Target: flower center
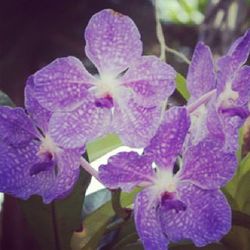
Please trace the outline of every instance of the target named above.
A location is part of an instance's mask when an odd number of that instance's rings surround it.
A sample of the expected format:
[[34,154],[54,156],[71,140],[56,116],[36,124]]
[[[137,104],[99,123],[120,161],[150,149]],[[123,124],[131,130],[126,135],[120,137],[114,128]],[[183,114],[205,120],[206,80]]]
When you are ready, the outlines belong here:
[[116,79],[113,75],[105,74],[100,76],[102,77],[101,78],[97,80],[95,88],[95,96],[98,98],[106,98],[104,97],[114,98],[118,93],[118,84],[119,82],[117,78]]
[[153,182],[153,189],[155,193],[158,197],[162,195],[166,195],[166,193],[170,195],[176,192],[178,181],[177,177],[173,173],[172,169],[166,170],[161,170],[163,169],[156,168],[156,171],[155,176]]
[[30,174],[31,176],[39,174],[41,172],[47,171],[53,169],[51,168],[55,167],[55,171],[57,174],[56,161],[56,154],[62,150],[54,143],[54,142],[51,137],[47,134],[45,136],[41,136],[40,139],[41,144],[38,150],[37,155],[39,158],[38,162],[32,166],[30,170]]
[[114,105],[113,99],[117,99],[119,94],[120,89],[119,88],[119,82],[117,78],[112,75],[108,74],[102,74],[96,81],[95,86],[90,89],[90,90],[96,98],[95,103],[97,107],[112,109]]
[[239,94],[238,92],[233,90],[232,87],[232,82],[227,82],[225,86],[224,91],[220,94],[218,98],[219,106],[223,106],[224,108],[228,108],[232,107],[233,103],[239,98]]
[[46,156],[47,158],[49,154],[52,158],[54,158],[55,154],[59,152],[61,150],[55,143],[51,137],[47,134],[43,137],[40,138],[41,142],[37,155],[42,157]]

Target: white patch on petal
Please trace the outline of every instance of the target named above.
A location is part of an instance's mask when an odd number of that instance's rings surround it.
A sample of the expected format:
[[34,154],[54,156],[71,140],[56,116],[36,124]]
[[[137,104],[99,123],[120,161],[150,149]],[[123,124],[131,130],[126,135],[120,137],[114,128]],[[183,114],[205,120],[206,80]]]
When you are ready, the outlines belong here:
[[161,197],[162,194],[166,192],[171,193],[175,193],[177,189],[177,187],[179,180],[177,176],[173,174],[172,168],[168,169],[161,169],[157,167],[156,170],[155,176],[153,180],[153,184],[151,187],[151,189],[153,193],[152,195],[155,197]]
[[218,99],[218,105],[223,107],[226,108],[232,107],[233,103],[239,98],[239,94],[238,92],[233,90],[232,87],[232,82],[227,82],[223,91],[219,96]]
[[108,96],[115,98],[119,97],[119,93],[120,93],[119,89],[120,83],[119,79],[114,76],[115,75],[109,74],[102,74],[99,76],[101,77],[96,80],[95,86],[90,89],[91,92],[98,98],[102,98]]
[[45,137],[42,137],[40,138],[41,142],[39,150],[37,154],[39,155],[43,155],[44,154],[49,153],[53,156],[54,156],[62,150],[58,147],[58,146],[48,134],[46,134]]
[[195,144],[201,140],[204,136],[206,134],[206,130],[204,126],[205,123],[206,125],[206,120],[208,111],[206,106],[207,105],[203,104],[193,112],[190,115],[191,121],[191,125],[190,129],[191,133],[191,139],[193,144]]

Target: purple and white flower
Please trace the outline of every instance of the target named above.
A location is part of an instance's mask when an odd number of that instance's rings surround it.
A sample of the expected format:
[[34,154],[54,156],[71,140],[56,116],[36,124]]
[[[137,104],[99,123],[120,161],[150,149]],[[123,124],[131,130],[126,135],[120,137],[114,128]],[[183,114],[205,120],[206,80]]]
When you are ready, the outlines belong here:
[[32,195],[36,194],[42,196],[44,202],[48,203],[57,198],[65,197],[70,192],[79,176],[80,157],[83,151],[78,148],[68,148],[66,149],[55,143],[49,129],[49,121],[51,116],[50,112],[41,107],[34,97],[32,77],[30,78],[26,87],[26,102],[27,114],[23,108],[0,107],[0,191],[23,199],[27,199]]
[[146,146],[160,124],[161,114],[164,108],[164,103],[174,90],[175,72],[173,68],[154,56],[142,56],[142,43],[138,29],[131,19],[110,9],[101,11],[93,16],[86,27],[85,34],[86,45],[85,50],[86,54],[98,70],[99,75],[92,76],[77,58],[71,57],[59,58],[33,75],[35,96],[40,104],[47,109],[53,112],[50,123],[50,131],[56,142],[65,147],[78,147],[83,145],[88,141],[110,132],[118,133],[126,145],[139,147]]
[[171,241],[175,242],[186,239],[191,239],[196,246],[202,246],[219,240],[231,229],[231,209],[224,196],[219,189],[231,179],[234,173],[237,163],[235,155],[231,153],[224,152],[221,142],[214,140],[214,138],[207,137],[195,145],[188,147],[184,147],[190,127],[190,117],[185,107],[175,107],[167,111],[163,121],[156,134],[152,139],[149,146],[144,149],[144,153],[140,155],[134,152],[122,152],[110,158],[109,162],[105,165],[100,166],[99,171],[99,176],[102,182],[111,189],[120,188],[125,191],[129,191],[136,186],[142,186],[143,190],[139,192],[135,201],[134,215],[137,231],[145,249],[149,250],[154,249],[163,250],[167,249],[167,244]]
[[191,136],[191,144],[196,143],[203,138],[209,133],[213,134],[217,139],[219,138],[225,141],[225,148],[233,152],[237,150],[238,144],[238,130],[249,115],[250,111],[249,100],[250,102],[250,66],[244,65],[249,55],[250,49],[250,29],[245,34],[234,42],[227,54],[218,59],[216,63],[214,63],[211,52],[208,46],[204,45],[202,42],[198,43],[195,49],[187,77],[187,86],[191,96],[188,104],[192,104],[196,99],[200,98],[205,94],[213,90],[217,90],[215,96],[206,104],[202,105],[191,114],[192,123]]

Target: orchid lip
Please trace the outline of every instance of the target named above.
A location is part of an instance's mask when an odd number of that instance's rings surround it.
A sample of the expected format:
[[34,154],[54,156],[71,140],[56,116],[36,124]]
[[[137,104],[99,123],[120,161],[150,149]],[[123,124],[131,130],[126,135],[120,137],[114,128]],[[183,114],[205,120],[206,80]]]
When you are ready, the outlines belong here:
[[[52,169],[54,167],[55,163],[52,159],[45,159],[42,161],[37,163],[31,167],[30,171],[30,175],[33,176],[39,174],[41,172],[47,171]],[[50,158],[49,156],[48,158]]]
[[95,105],[98,107],[102,108],[106,108],[110,109],[113,108],[114,105],[112,96],[108,95],[102,98],[99,98],[95,100]]
[[243,119],[245,119],[249,116],[249,112],[248,112],[241,107],[233,107],[231,108],[222,108],[218,109],[222,112],[220,113],[230,116],[237,116]]

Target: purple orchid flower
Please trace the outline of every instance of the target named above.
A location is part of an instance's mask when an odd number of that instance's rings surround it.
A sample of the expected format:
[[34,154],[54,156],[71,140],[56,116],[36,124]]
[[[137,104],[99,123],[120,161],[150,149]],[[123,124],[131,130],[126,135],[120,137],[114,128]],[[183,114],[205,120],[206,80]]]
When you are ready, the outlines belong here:
[[0,107],[0,191],[6,193],[10,194],[23,199],[27,199],[32,195],[36,194],[42,196],[44,203],[48,203],[57,198],[61,198],[67,195],[71,190],[79,175],[80,158],[83,151],[78,148],[70,148],[66,149],[55,143],[50,133],[49,127],[49,120],[51,116],[50,112],[41,107],[34,97],[32,77],[30,78],[25,90],[26,98],[26,106],[28,114],[21,108]]
[[94,15],[90,20],[85,31],[86,46],[85,51],[87,56],[93,63],[99,72],[98,76],[90,75],[81,62],[74,57],[59,58],[34,74],[34,92],[39,103],[47,109],[53,112],[50,123],[50,132],[56,142],[65,147],[78,147],[83,145],[88,141],[110,132],[118,133],[125,145],[138,147],[145,146],[158,128],[165,101],[174,91],[175,72],[173,68],[154,56],[142,56],[142,45],[139,32],[133,21],[128,17],[109,9],[105,9]]
[[236,151],[238,146],[238,130],[249,115],[250,109],[249,103],[250,99],[250,67],[243,64],[248,60],[250,49],[250,29],[244,35],[236,40],[231,47],[226,55],[218,59],[215,68],[210,48],[201,42],[196,46],[187,77],[187,86],[191,95],[189,105],[195,100],[215,88],[217,93],[206,105],[205,103],[191,114],[192,121],[191,143],[196,143],[209,133],[213,134],[216,138],[220,138],[225,141],[225,147],[227,150]]
[[139,192],[135,201],[134,214],[137,231],[145,249],[152,250],[152,249],[165,250],[169,241],[175,242],[186,239],[191,239],[196,246],[202,246],[219,240],[231,229],[231,209],[224,196],[219,188],[232,178],[237,164],[236,158],[234,154],[222,151],[221,143],[213,138],[207,137],[194,146],[184,147],[184,141],[189,137],[187,137],[190,126],[190,119],[186,108],[180,107],[174,107],[166,112],[163,122],[142,155],[134,152],[122,152],[110,158],[107,164],[99,167],[99,176],[102,182],[111,189],[120,188],[125,191],[129,191],[136,186],[142,186],[143,190]]

